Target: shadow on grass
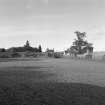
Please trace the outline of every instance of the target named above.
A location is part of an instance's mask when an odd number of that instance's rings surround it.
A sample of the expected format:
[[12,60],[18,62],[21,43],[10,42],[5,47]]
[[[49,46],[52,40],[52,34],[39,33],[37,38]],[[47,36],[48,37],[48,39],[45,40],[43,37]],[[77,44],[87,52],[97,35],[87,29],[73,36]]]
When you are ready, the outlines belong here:
[[103,87],[94,86],[90,85],[83,84],[71,83],[48,83],[42,82],[44,83],[36,83],[31,85],[27,84],[20,84],[12,86],[0,86],[0,105],[105,105],[105,88]]
[[2,68],[4,69],[0,71],[0,105],[105,105],[105,88],[103,87],[96,86],[84,84],[74,83],[59,83],[48,81],[47,80],[48,77],[54,76],[54,75],[44,71],[40,71],[42,67],[10,67],[8,68]]

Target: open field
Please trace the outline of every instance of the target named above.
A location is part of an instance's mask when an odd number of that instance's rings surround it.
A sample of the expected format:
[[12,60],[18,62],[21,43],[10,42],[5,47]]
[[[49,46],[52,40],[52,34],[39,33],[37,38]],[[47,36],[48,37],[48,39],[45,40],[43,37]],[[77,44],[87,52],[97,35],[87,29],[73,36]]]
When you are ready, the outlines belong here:
[[0,105],[105,105],[105,62],[99,61],[78,60],[66,58],[56,59],[50,58],[52,59],[46,58],[38,58],[36,59],[1,59],[0,62]]

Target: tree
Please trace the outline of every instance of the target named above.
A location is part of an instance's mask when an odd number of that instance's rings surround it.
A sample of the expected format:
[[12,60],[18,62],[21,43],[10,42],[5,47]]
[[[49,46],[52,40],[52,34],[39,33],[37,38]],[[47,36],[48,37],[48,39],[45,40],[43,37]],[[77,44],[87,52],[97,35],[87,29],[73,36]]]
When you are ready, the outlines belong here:
[[86,36],[86,33],[84,32],[82,33],[78,31],[75,31],[76,34],[78,39],[79,40],[83,41]]
[[28,40],[27,39],[25,46],[23,47],[29,48],[30,46],[30,44]]
[[84,32],[82,32],[82,33],[78,31],[74,32],[76,33],[76,37],[78,37],[74,40],[73,45],[75,49],[76,47],[76,49],[80,55],[81,53],[82,55],[83,47],[85,47],[89,44],[88,43],[85,39],[86,37],[86,33]]
[[1,52],[6,52],[6,50],[7,49],[3,48],[2,47]]
[[27,51],[32,51],[32,47],[30,45],[29,41],[27,40],[25,45],[24,46],[24,50]]
[[38,49],[40,53],[41,51],[42,53],[42,48],[40,44]]

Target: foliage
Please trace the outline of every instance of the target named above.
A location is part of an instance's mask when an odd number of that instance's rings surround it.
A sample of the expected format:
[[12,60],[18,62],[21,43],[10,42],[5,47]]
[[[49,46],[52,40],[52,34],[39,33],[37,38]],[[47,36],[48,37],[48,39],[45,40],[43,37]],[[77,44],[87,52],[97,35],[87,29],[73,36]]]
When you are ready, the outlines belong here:
[[6,49],[5,48],[1,48],[0,51],[1,52],[6,52]]
[[25,57],[37,57],[37,54],[33,52],[28,51],[26,52],[25,53]]
[[39,51],[37,52],[42,52],[42,48],[40,44],[38,49]]
[[15,52],[11,54],[11,57],[15,58],[16,57],[21,57],[21,55],[19,53]]
[[0,55],[0,58],[11,58],[7,55]]
[[35,52],[42,52],[42,48],[40,44],[38,48],[36,47],[31,47],[29,41],[27,40],[25,45],[22,47],[12,47],[8,49],[7,50],[7,51],[12,52],[28,52],[26,51]]
[[50,52],[47,53],[48,57],[53,57],[54,55],[54,53]]
[[27,40],[25,45],[23,46],[26,47],[30,47],[30,44],[28,40]]
[[74,32],[76,33],[76,37],[77,37],[74,41],[72,46],[71,47],[75,48],[75,50],[79,53],[77,54],[81,54],[85,52],[86,52],[87,47],[92,47],[92,44],[88,43],[85,39],[86,38],[86,34],[87,33],[83,32],[82,33],[78,31]]
[[62,56],[62,54],[58,52],[55,52],[54,54],[54,58],[61,58]]
[[82,33],[78,31],[75,31],[76,34],[78,39],[79,40],[83,41],[86,36],[86,33],[84,32]]

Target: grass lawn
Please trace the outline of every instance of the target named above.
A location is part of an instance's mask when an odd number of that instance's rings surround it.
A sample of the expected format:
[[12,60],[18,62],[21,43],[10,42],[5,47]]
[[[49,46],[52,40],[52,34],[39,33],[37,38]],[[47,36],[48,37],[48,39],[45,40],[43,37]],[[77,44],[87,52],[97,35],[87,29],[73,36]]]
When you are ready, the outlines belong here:
[[53,59],[33,60],[18,60],[14,59],[16,60],[8,60],[4,61],[0,60],[0,105],[105,105],[105,87],[104,75],[105,77],[104,68],[104,63],[83,61],[79,61],[64,59]]

